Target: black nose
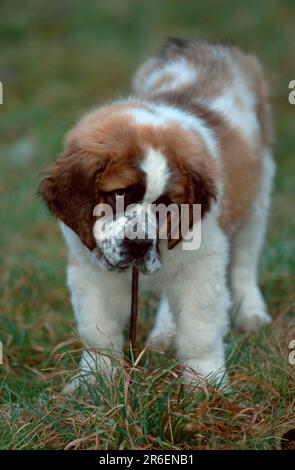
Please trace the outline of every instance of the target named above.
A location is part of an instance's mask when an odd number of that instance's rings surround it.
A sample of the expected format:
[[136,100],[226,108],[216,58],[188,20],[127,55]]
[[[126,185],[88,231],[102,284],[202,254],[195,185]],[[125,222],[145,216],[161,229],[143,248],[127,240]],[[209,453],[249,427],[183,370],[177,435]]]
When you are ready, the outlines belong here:
[[130,239],[126,238],[124,243],[127,250],[130,256],[137,258],[143,257],[148,250],[152,245],[152,241],[148,239],[140,239],[136,238],[134,239]]

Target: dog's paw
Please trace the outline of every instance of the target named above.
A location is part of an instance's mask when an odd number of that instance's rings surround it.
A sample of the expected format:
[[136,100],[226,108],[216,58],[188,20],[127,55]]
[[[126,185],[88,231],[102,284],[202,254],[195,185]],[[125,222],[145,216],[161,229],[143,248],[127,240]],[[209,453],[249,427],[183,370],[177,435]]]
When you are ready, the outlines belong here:
[[95,382],[95,378],[93,375],[87,374],[80,374],[75,376],[64,386],[62,390],[62,394],[67,395],[69,395],[73,394],[78,391],[81,390],[85,391],[86,390],[88,385],[93,385]]
[[249,332],[256,331],[261,327],[270,323],[271,322],[271,318],[264,308],[259,307],[255,308],[256,307],[251,307],[247,308],[243,307],[237,314],[235,319],[235,323],[242,331]]
[[246,332],[251,332],[257,330],[261,327],[270,323],[271,321],[271,317],[267,312],[267,308],[258,286],[244,285],[242,289],[241,285],[234,295],[234,302],[232,314],[234,325]]
[[223,364],[219,369],[216,365],[207,360],[191,360],[186,362],[183,372],[183,377],[185,382],[190,385],[198,387],[203,387],[209,384],[219,389],[227,389],[229,382],[228,375]]

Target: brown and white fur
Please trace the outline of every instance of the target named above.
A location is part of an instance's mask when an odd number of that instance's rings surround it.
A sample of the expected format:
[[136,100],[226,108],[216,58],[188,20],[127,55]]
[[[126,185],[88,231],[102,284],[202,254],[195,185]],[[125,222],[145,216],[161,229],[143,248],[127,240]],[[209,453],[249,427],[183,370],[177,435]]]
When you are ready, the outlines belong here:
[[[228,326],[228,312],[233,300],[236,324],[247,331],[271,321],[258,285],[257,266],[266,228],[274,166],[271,154],[271,122],[267,87],[260,64],[255,57],[243,53],[235,47],[198,41],[174,39],[168,41],[160,53],[143,64],[135,74],[132,97],[94,110],[81,119],[66,137],[64,154],[48,169],[40,186],[40,192],[52,212],[58,217],[69,251],[68,282],[72,303],[80,334],[87,348],[95,348],[97,353],[83,352],[80,372],[87,375],[93,369],[108,371],[111,367],[109,358],[100,354],[99,350],[121,355],[123,347],[123,328],[130,312],[130,286],[131,274],[124,249],[113,240],[111,245],[100,244],[93,237],[93,208],[98,202],[105,201],[119,188],[144,188],[138,204],[153,203],[164,195],[172,202],[202,205],[201,245],[197,251],[185,251],[181,240],[176,244],[161,240],[157,248],[154,242],[139,264],[140,269],[149,275],[142,275],[140,281],[143,288],[161,290],[161,299],[155,325],[149,337],[149,344],[164,343],[174,335],[179,358],[187,368],[185,374],[189,381],[189,368],[201,376],[214,379],[225,375],[223,338]],[[76,379],[68,388],[73,389],[80,383]]]

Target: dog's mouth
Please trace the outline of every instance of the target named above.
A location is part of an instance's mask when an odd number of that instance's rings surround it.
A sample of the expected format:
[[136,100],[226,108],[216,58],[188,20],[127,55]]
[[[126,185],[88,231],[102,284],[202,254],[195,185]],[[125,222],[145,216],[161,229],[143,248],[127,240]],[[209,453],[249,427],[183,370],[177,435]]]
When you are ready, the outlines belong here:
[[94,258],[94,262],[102,269],[106,271],[115,271],[119,273],[124,272],[133,267],[133,266],[137,266],[140,272],[144,274],[151,274],[156,272],[160,269],[161,265],[160,255],[159,255],[158,251],[154,253],[150,252],[146,254],[140,258],[133,258],[131,257],[115,264],[115,265],[110,262],[100,248],[96,247],[93,251]]
[[102,269],[106,271],[112,271],[123,272],[127,270],[131,265],[131,263],[124,262],[114,265],[109,261],[100,248],[96,247],[93,251],[94,259],[95,264],[99,264],[97,265]]

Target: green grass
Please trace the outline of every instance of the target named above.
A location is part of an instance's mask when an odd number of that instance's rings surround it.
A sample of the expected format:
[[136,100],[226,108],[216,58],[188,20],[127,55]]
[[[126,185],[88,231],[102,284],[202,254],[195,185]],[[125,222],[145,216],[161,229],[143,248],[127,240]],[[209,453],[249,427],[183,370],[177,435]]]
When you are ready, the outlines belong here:
[[[295,261],[294,176],[295,172],[294,129],[295,107],[288,104],[288,84],[294,77],[295,10],[292,1],[262,0],[207,2],[169,0],[129,1],[121,2],[113,0],[82,2],[76,0],[43,2],[28,0],[22,9],[17,1],[1,1],[0,14],[0,41],[1,51],[0,76],[4,89],[4,104],[0,105],[1,157],[1,264],[0,337],[4,351],[4,363],[0,368],[0,449],[80,448],[117,449],[143,448],[176,449],[269,449],[277,447],[281,434],[295,426],[295,366],[288,365],[289,341],[295,338],[294,311]],[[66,252],[56,224],[36,196],[39,173],[60,151],[63,134],[85,110],[128,92],[130,78],[139,62],[159,46],[165,37],[172,35],[197,36],[211,39],[228,38],[247,51],[256,53],[264,63],[271,86],[276,132],[275,154],[278,165],[268,238],[261,264],[261,285],[275,321],[267,328],[251,336],[232,330],[227,339],[227,358],[231,379],[231,389],[225,395],[207,386],[200,390],[193,390],[183,385],[172,350],[166,354],[145,352],[139,365],[131,369],[127,364],[111,383],[97,376],[98,385],[75,397],[63,397],[60,392],[63,384],[73,373],[79,357],[81,345],[77,336],[65,283]],[[141,299],[139,325],[141,348],[152,321],[157,300],[151,296]]]

